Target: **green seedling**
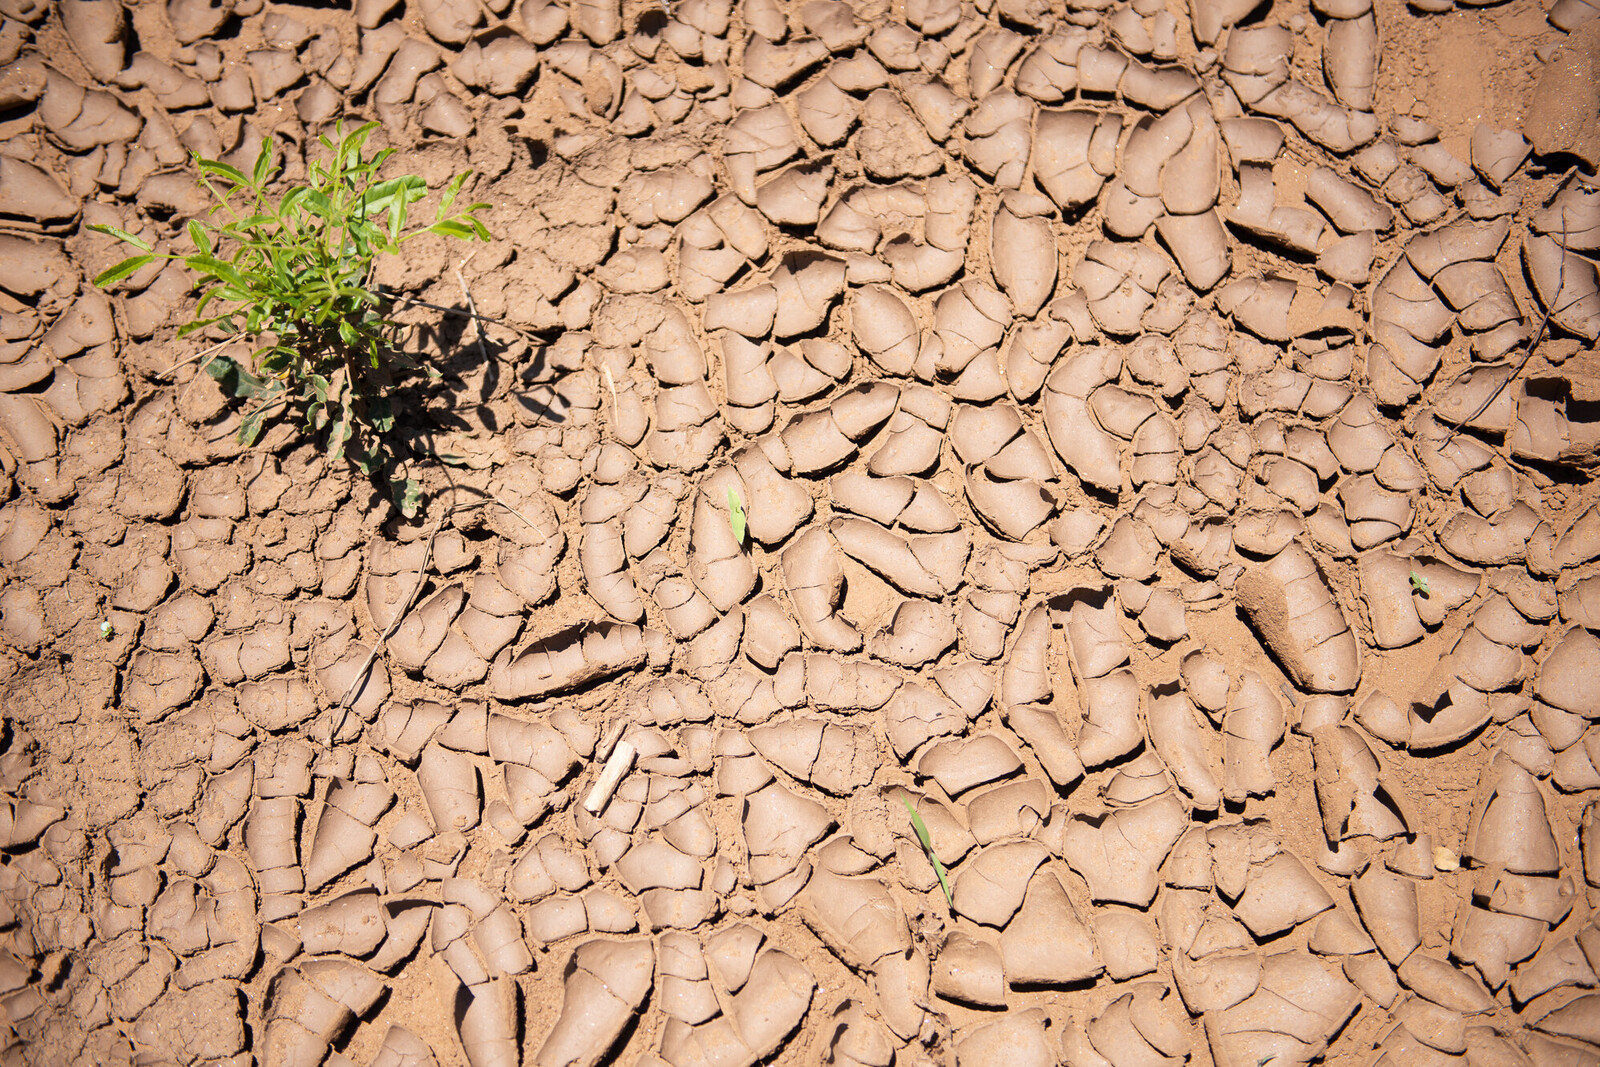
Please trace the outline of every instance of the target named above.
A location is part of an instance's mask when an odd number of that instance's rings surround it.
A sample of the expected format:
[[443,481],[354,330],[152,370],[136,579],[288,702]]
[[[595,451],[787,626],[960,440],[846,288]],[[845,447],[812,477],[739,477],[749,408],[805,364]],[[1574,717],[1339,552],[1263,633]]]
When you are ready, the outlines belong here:
[[113,624],[109,620],[105,620],[100,623],[100,631],[103,639],[108,640],[112,639],[116,632]]
[[1414,592],[1426,597],[1430,596],[1430,589],[1426,578],[1416,570],[1412,569],[1409,573],[1411,587]]
[[139,250],[94,279],[97,286],[113,286],[156,260],[181,261],[193,275],[199,300],[180,337],[208,330],[257,346],[246,362],[208,350],[204,368],[228,392],[247,403],[238,439],[248,446],[258,441],[268,420],[292,412],[303,418],[306,431],[324,435],[330,460],[347,459],[366,475],[383,478],[406,516],[416,513],[421,487],[402,467],[407,454],[395,436],[396,418],[391,393],[403,378],[419,374],[436,380],[438,373],[401,349],[402,326],[393,320],[372,279],[376,261],[425,233],[466,240],[488,240],[490,234],[478,216],[489,204],[456,205],[470,171],[459,173],[444,186],[432,222],[412,223],[408,208],[430,192],[425,179],[414,174],[380,180],[379,171],[395,149],[366,153],[366,141],[379,124],[372,121],[346,134],[342,125],[319,139],[328,158],[309,162],[307,179],[276,196],[271,188],[281,171],[269,136],[249,175],[222,161],[194,157],[200,185],[217,201],[204,218],[186,223],[191,252],[158,252],[143,238],[110,225],[91,226]]
[[736,491],[730,488],[727,495],[727,500],[729,508],[731,530],[736,541],[740,545],[744,544],[747,531],[747,518],[744,508]]
[[923,819],[909,801],[902,798],[902,802],[910,814],[912,824],[919,841],[932,865],[947,901],[947,905],[953,908],[953,895],[948,881],[946,869],[935,853],[931,841],[931,837]]

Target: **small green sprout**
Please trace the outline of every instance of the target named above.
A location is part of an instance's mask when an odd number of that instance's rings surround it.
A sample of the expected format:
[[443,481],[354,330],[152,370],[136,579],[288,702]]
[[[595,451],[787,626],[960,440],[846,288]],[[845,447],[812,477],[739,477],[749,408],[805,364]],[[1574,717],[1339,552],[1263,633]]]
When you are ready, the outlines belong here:
[[1430,589],[1426,578],[1420,573],[1413,568],[1409,573],[1411,587],[1414,592],[1426,597],[1430,596]]
[[929,832],[923,820],[911,803],[902,797],[902,802],[910,815],[912,824],[919,841],[932,865],[949,906],[953,908],[953,894],[949,884],[945,867],[934,852]]
[[105,620],[100,623],[100,631],[103,639],[108,640],[112,639],[116,633],[114,625],[108,620]]
[[391,302],[372,281],[377,262],[422,235],[485,242],[491,237],[480,216],[490,205],[458,202],[471,171],[457,174],[443,186],[431,220],[418,220],[411,207],[429,195],[428,181],[414,174],[380,180],[379,173],[396,149],[367,150],[367,140],[380,124],[371,121],[347,132],[341,123],[320,138],[324,159],[307,158],[304,180],[280,191],[283,172],[273,138],[266,137],[248,173],[222,161],[195,157],[199,185],[216,201],[204,216],[187,221],[186,232],[193,251],[160,251],[143,237],[110,225],[93,224],[88,228],[121,240],[138,252],[98,275],[93,283],[107,288],[159,260],[182,262],[191,273],[198,296],[192,319],[178,330],[179,338],[210,329],[256,348],[248,358],[219,354],[220,343],[203,350],[203,368],[225,392],[246,402],[237,439],[245,446],[256,444],[268,422],[287,415],[302,420],[306,431],[325,437],[329,461],[349,460],[360,472],[386,483],[403,515],[414,516],[420,504],[421,484],[407,472],[411,451],[401,433],[406,415],[394,406],[394,389],[409,378],[439,379],[439,371],[404,349],[405,326],[390,318]]
[[744,545],[747,531],[747,518],[744,508],[736,491],[730,488],[727,497],[730,515],[730,525],[737,544]]

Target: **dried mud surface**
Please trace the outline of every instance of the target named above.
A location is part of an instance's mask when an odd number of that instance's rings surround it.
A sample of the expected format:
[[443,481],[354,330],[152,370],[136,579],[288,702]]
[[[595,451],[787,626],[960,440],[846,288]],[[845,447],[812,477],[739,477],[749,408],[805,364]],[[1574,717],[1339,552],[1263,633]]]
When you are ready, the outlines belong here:
[[[1600,10],[1589,0],[1477,7],[1445,0],[1130,0],[674,0],[357,0],[354,9],[258,0],[0,0],[0,1062],[37,1064],[846,1065],[1589,1065],[1600,1061],[1600,584],[1597,123]],[[408,306],[412,344],[444,373],[398,398],[430,499],[415,523],[286,426],[242,451],[238,413],[174,333],[193,304],[181,270],[151,266],[106,296],[86,281],[121,255],[88,225],[111,222],[181,251],[184,218],[204,209],[185,167],[191,151],[249,166],[269,136],[295,179],[335,119],[380,118],[397,167],[438,181],[469,165],[499,240],[475,250],[420,240],[376,279],[391,292],[498,321]],[[948,873],[949,903],[908,807]]]

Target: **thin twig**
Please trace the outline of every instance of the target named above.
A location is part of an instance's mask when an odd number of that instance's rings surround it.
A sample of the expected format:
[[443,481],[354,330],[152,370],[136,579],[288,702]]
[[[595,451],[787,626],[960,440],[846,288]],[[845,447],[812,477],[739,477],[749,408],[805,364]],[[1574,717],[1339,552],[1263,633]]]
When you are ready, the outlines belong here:
[[181,360],[165,370],[160,372],[156,375],[157,379],[168,377],[187,364],[200,360],[218,351],[224,347],[237,341],[238,337],[229,337]]
[[625,740],[619,740],[607,758],[600,775],[583,801],[584,808],[591,814],[597,814],[604,809],[623,777],[631,767],[637,754],[636,746]]
[[[1554,303],[1554,298],[1546,309],[1538,329],[1521,357],[1511,371],[1472,413],[1457,420],[1449,429],[1440,447],[1447,446],[1459,430],[1466,424],[1474,421],[1486,411],[1506,388],[1521,372],[1529,361],[1547,329]],[[1558,281],[1558,293],[1564,282],[1565,255],[1563,253],[1561,272],[1562,277]]]
[[488,496],[481,499],[454,504],[440,515],[427,539],[417,578],[406,600],[389,625],[374,643],[336,708],[340,711],[348,710],[358,691],[364,686],[371,669],[386,642],[399,629],[415,602],[426,582],[435,542],[448,520],[461,511],[497,504],[536,530],[536,525],[518,510],[496,497]]
[[401,293],[384,292],[379,286],[379,294],[386,299],[395,300],[447,314],[471,319],[478,323],[486,323],[506,328],[528,339],[537,340],[538,336],[536,332],[501,319],[482,315],[475,312],[433,303]]
[[620,409],[616,384],[609,364],[602,363],[602,366],[613,404],[613,418],[620,420]]
[[483,328],[476,311],[475,303],[465,280],[461,267],[457,267],[454,271],[470,313],[470,319],[476,338],[477,345],[481,359],[487,364],[489,358]]
[[[1447,445],[1462,427],[1480,417],[1494,402],[1510,383],[1516,379],[1530,360],[1547,331],[1556,304],[1564,288],[1568,233],[1565,212],[1561,216],[1561,239],[1558,243],[1561,253],[1559,261],[1557,285],[1555,291],[1550,295],[1538,328],[1518,362],[1511,371],[1470,415],[1462,417],[1451,426],[1440,446]],[[1576,171],[1573,166],[1555,187],[1557,196]],[[1537,279],[1534,279],[1533,294],[1538,300]]]

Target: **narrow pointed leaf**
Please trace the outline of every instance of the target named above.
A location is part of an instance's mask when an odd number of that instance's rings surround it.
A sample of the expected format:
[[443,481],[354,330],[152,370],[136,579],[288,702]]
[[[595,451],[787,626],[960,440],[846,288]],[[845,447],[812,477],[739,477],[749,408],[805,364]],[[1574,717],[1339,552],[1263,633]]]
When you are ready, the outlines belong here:
[[132,245],[144,252],[152,252],[152,246],[144,239],[123,229],[105,224],[92,224],[88,227],[94,231],[106,234]]
[[258,188],[264,186],[272,165],[272,142],[270,136],[263,136],[261,150],[255,162],[252,184]]
[[931,837],[924,821],[910,802],[902,798],[902,802],[909,813],[917,837],[932,865],[949,906],[953,908],[953,894],[948,881],[946,869],[935,853],[931,841]]
[[731,528],[737,544],[744,545],[747,528],[747,518],[741,502],[735,490],[729,488],[727,498],[729,507]]
[[202,173],[220,175],[237,186],[250,186],[250,180],[240,171],[236,168],[220,161],[199,159],[196,164]]
[[187,224],[187,230],[189,237],[199,254],[209,256],[213,253],[212,246],[204,225],[197,220],[191,219]]
[[114,284],[128,277],[155,259],[154,255],[139,255],[124,260],[96,276],[92,282],[97,286],[103,288]]

